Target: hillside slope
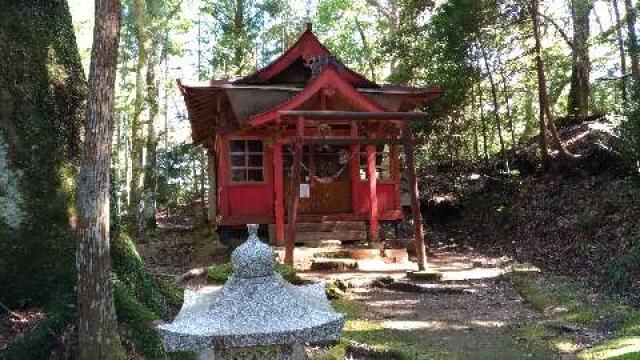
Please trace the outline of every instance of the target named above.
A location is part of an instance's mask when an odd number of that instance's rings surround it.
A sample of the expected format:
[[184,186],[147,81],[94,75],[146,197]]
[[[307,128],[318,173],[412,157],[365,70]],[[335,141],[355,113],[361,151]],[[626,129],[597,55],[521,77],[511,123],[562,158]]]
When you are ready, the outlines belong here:
[[601,289],[625,293],[640,302],[640,182],[637,176],[624,174],[617,165],[617,156],[611,145],[616,140],[614,128],[609,125],[590,123],[567,128],[563,133],[571,151],[581,156],[578,160],[556,166],[553,171],[524,178],[488,177],[478,189],[461,198],[456,206],[459,211],[445,221],[432,215],[433,211],[427,211],[427,217],[433,219],[431,243],[453,243],[493,255],[506,255],[522,261],[529,261],[549,270],[583,280]]

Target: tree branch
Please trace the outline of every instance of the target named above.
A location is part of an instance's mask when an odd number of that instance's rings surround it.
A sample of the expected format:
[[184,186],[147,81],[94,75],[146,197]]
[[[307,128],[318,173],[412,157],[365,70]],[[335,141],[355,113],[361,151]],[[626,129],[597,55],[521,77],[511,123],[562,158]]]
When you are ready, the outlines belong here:
[[569,46],[572,50],[574,47],[573,42],[571,39],[559,24],[558,24],[550,17],[542,13],[539,13],[540,17],[544,19],[548,23],[552,25],[560,34],[561,36]]
[[0,307],[6,311],[9,314],[14,317],[15,317],[20,320],[25,320],[25,318],[19,314],[11,310],[7,307],[1,302],[0,303]]

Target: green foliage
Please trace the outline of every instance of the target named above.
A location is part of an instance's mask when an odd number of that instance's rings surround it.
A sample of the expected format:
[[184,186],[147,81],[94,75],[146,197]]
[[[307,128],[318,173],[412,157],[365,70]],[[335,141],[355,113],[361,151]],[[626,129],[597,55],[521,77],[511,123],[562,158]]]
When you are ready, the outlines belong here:
[[[207,277],[209,281],[216,283],[222,283],[226,282],[233,272],[233,267],[231,263],[223,263],[225,264],[215,265],[211,266],[207,272]],[[278,272],[284,279],[293,284],[298,284],[302,283],[302,279],[298,276],[294,268],[288,265],[277,263],[276,265],[276,269]]]
[[635,178],[628,178],[626,179],[620,179],[610,182],[603,194],[604,197],[617,208],[627,208],[639,203],[640,199],[640,181]]
[[167,149],[161,149],[158,153],[158,185],[156,199],[159,206],[164,207],[175,208],[186,204],[189,200],[199,196],[200,186],[200,179],[193,169],[199,167],[201,163],[203,155],[203,150],[190,144],[181,144]]
[[640,237],[636,237],[630,248],[622,255],[612,261],[608,268],[607,272],[612,284],[616,290],[624,293],[628,291],[633,282],[637,280],[640,275]]
[[365,75],[375,82],[383,80],[378,77],[384,60],[388,60],[388,56],[384,55],[381,47],[384,37],[385,29],[376,22],[375,13],[371,7],[360,1],[336,0],[324,0],[319,2],[314,19],[314,31],[324,42],[327,47],[340,58],[340,60],[360,73]]
[[346,284],[340,279],[336,279],[333,281],[325,283],[325,293],[328,299],[332,300],[335,299],[340,299],[344,297],[346,292],[347,288]]
[[[216,39],[208,53],[212,55],[206,57],[216,77],[228,77],[246,75],[255,68],[259,36],[267,32],[272,25],[286,37],[291,31],[292,21],[283,21],[279,22],[276,16],[283,16],[292,12],[287,1],[279,0],[245,0],[241,1],[229,0],[218,1],[204,0],[201,7],[202,15],[209,15],[200,21],[201,30],[206,30],[207,36]],[[199,76],[209,73],[203,69],[198,69]],[[266,36],[266,40],[280,34],[271,32],[270,36]]]
[[6,349],[0,350],[0,359],[23,360],[44,359],[49,357],[53,349],[56,344],[57,336],[68,328],[68,325],[75,320],[74,302],[75,298],[71,294],[57,295],[55,301],[50,304],[44,311],[46,315],[44,319],[38,324],[36,328],[29,332],[28,335],[10,344]]
[[578,215],[575,219],[573,223],[574,227],[578,230],[583,231],[592,231],[596,230],[600,227],[601,223],[601,217],[596,211],[592,210],[588,210],[583,213]]

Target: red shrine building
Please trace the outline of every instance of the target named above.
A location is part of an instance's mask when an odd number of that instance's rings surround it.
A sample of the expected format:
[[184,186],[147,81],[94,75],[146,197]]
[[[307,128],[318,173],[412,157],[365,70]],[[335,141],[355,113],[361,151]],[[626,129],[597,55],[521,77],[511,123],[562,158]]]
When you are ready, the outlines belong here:
[[215,159],[216,173],[215,195],[219,224],[222,228],[253,223],[269,225],[271,242],[277,245],[287,244],[292,250],[293,244],[313,240],[304,238],[300,225],[324,224],[330,227],[340,224],[354,230],[340,232],[341,240],[378,241],[379,222],[402,220],[400,154],[404,149],[410,188],[417,190],[413,165],[413,144],[410,122],[427,119],[424,113],[414,112],[420,107],[440,97],[443,91],[439,87],[419,88],[403,86],[381,86],[350,69],[334,57],[313,33],[310,24],[296,42],[276,60],[252,74],[234,81],[213,80],[205,84],[189,84],[178,81],[187,106],[194,143],[204,146]]

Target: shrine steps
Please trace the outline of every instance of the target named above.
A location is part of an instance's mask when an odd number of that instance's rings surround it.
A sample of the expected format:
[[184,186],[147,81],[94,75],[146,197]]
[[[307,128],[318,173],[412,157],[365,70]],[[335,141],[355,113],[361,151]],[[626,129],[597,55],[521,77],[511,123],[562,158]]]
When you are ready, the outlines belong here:
[[[296,224],[296,232],[295,243],[297,246],[318,247],[338,247],[344,243],[366,241],[367,239],[367,231],[365,221],[323,221],[315,223],[300,223]],[[269,225],[269,235],[271,239],[275,239],[275,225]]]

